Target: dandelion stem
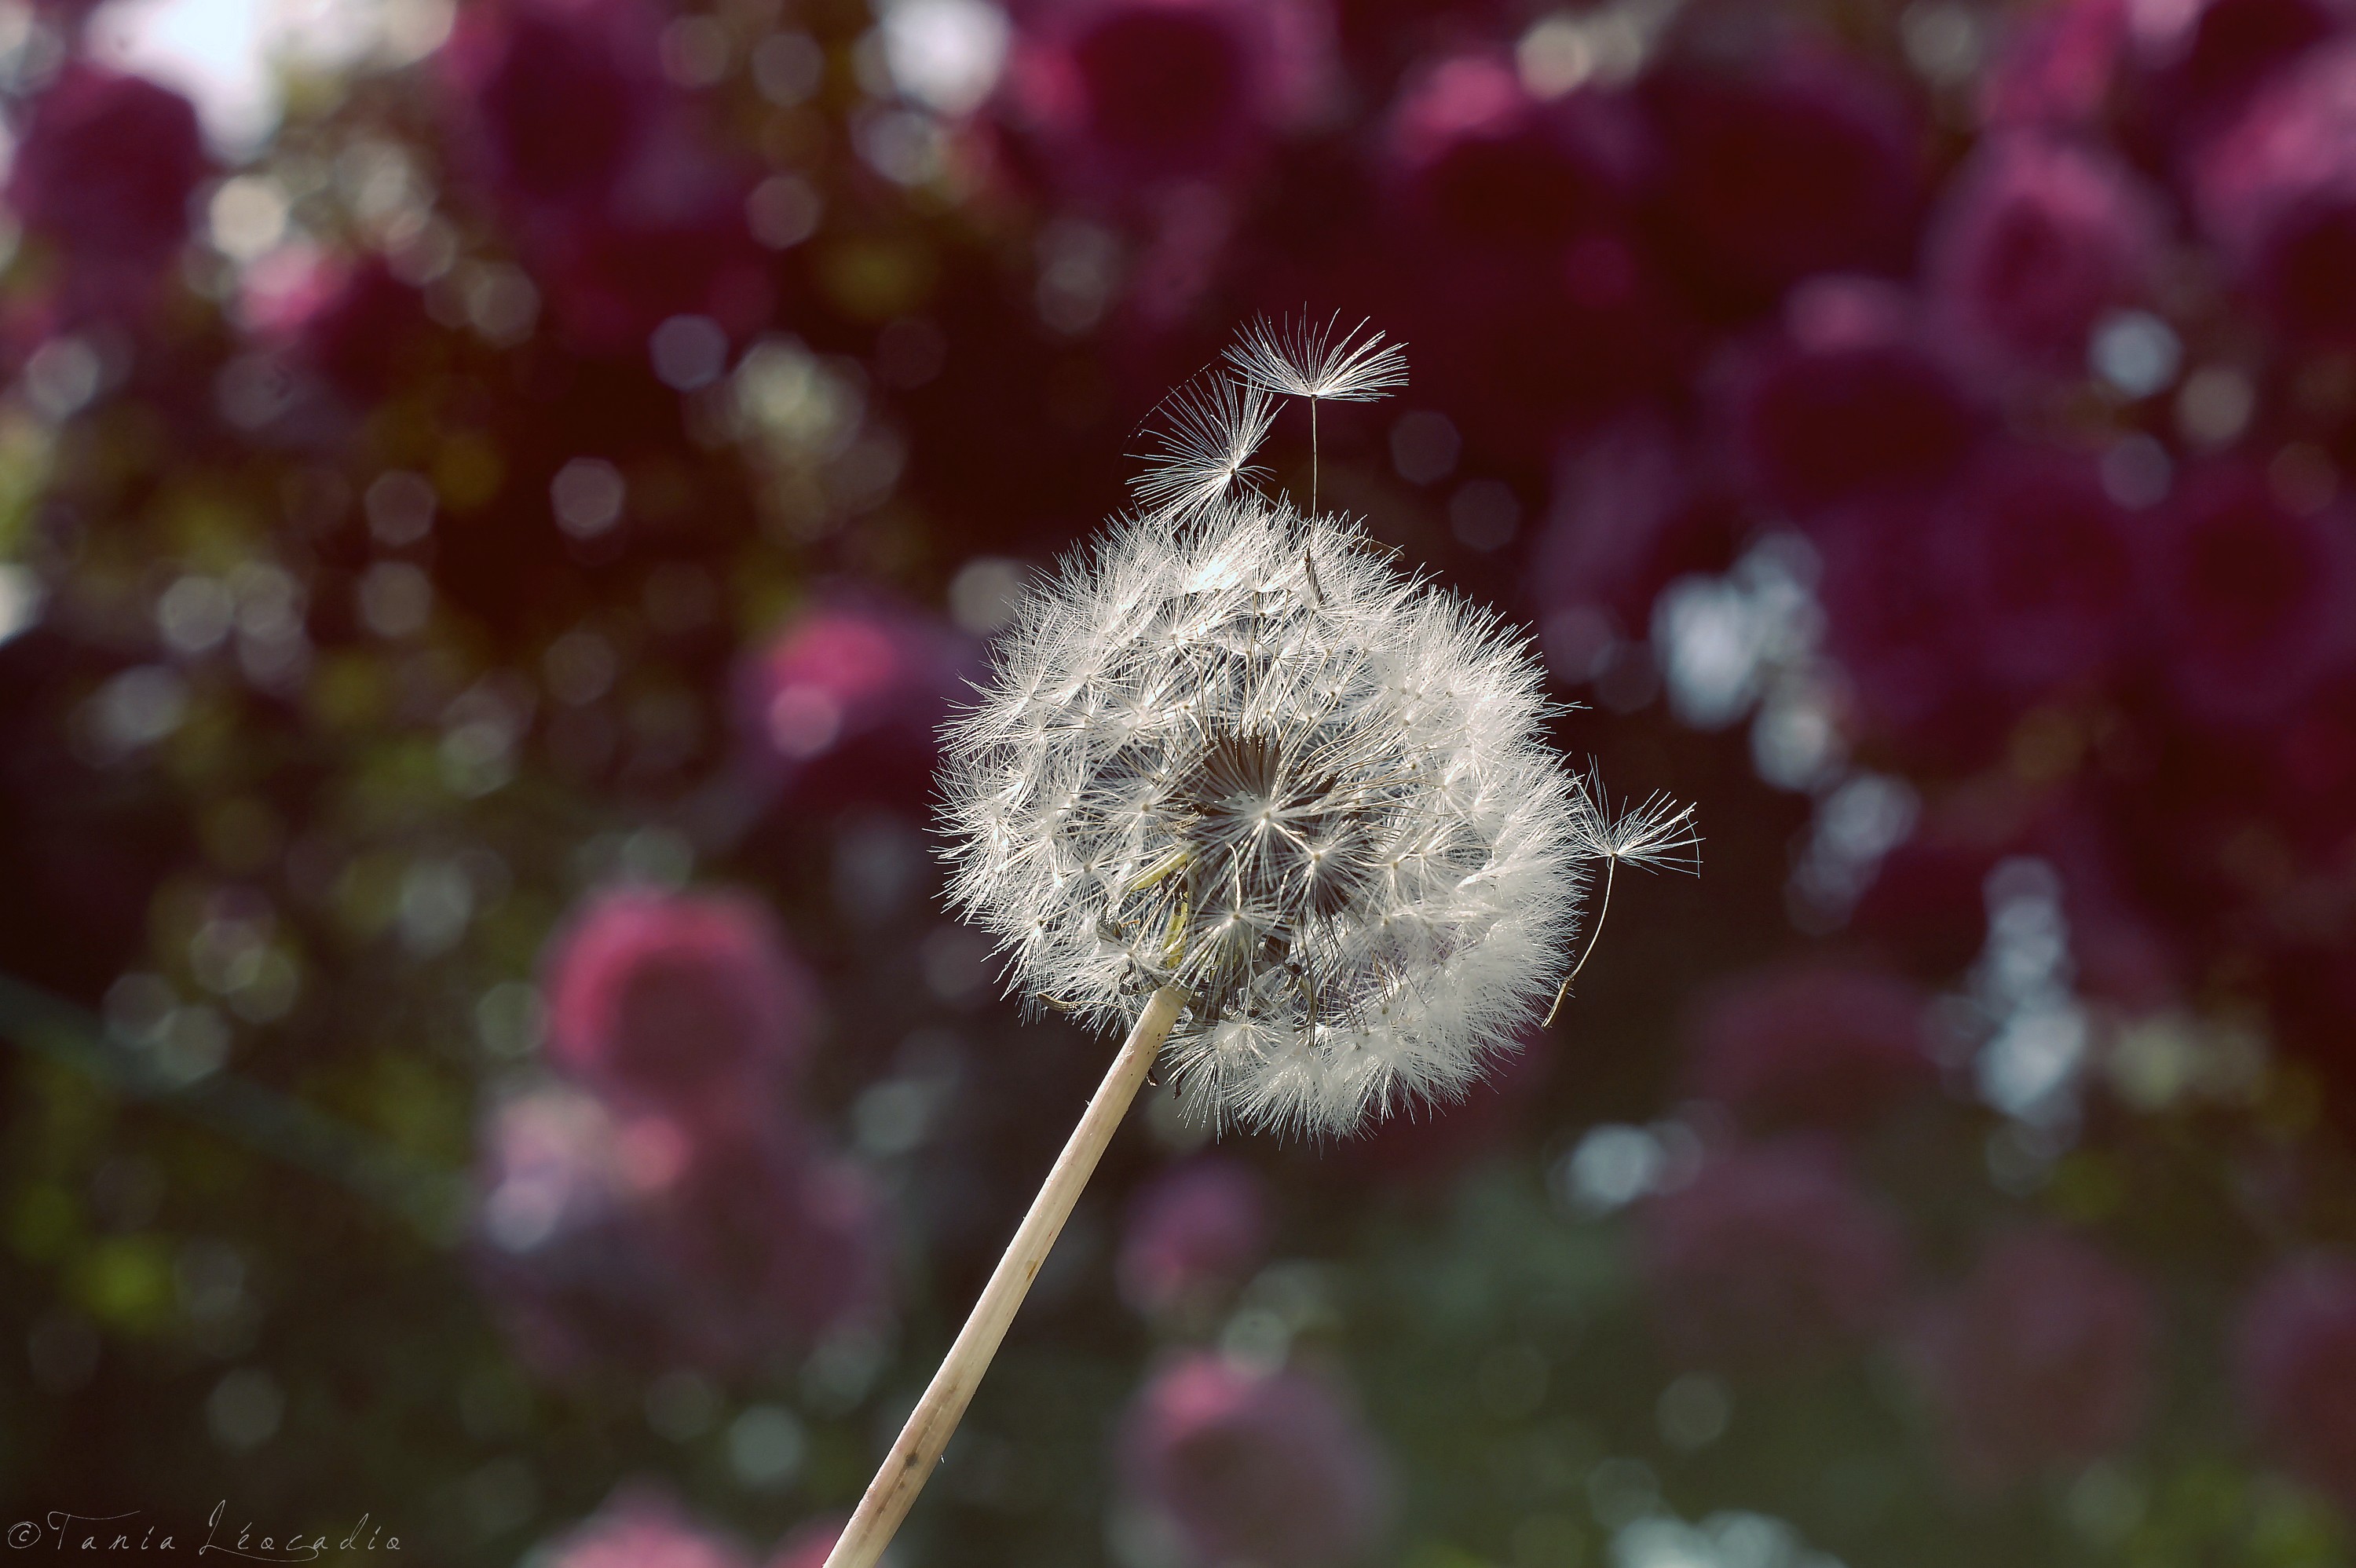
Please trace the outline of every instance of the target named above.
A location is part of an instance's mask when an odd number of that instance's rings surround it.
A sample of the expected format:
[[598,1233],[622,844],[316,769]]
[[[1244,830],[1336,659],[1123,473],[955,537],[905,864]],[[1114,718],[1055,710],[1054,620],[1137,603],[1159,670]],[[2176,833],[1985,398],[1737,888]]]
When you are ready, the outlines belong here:
[[1318,450],[1317,416],[1318,399],[1312,396],[1308,400],[1312,429],[1312,501],[1311,515],[1315,516],[1318,506],[1319,457]]
[[937,1373],[916,1407],[827,1560],[824,1568],[871,1568],[884,1552],[942,1454],[1005,1333],[1114,1132],[1119,1127],[1189,997],[1178,987],[1164,987],[1151,996],[1056,1161]]
[[1551,1027],[1572,984],[1595,949],[1604,921],[1608,914],[1613,875],[1619,857],[1614,855],[1606,858],[1606,873],[1596,918],[1590,927],[1587,943],[1572,970],[1561,983],[1555,999],[1540,1028]]

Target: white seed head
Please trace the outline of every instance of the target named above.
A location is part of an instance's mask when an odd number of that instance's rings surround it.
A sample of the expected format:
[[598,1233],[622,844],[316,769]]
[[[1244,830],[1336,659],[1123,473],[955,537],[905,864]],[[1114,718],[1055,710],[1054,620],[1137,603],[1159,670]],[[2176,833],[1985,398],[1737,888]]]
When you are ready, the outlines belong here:
[[1337,336],[1338,315],[1320,324],[1305,314],[1280,325],[1263,317],[1253,322],[1225,357],[1248,384],[1277,393],[1316,400],[1359,401],[1376,400],[1407,384],[1404,345],[1386,345],[1380,331],[1362,339],[1367,322]]
[[[1239,459],[1221,484],[1172,485],[1152,511],[1120,520],[1019,603],[977,703],[947,728],[943,815],[953,903],[996,935],[1008,960],[1009,990],[1103,1028],[1126,1028],[1148,993],[1175,984],[1191,998],[1164,1057],[1191,1110],[1213,1122],[1324,1136],[1464,1093],[1539,1011],[1568,969],[1590,869],[1690,842],[1689,823],[1657,809],[1612,822],[1594,784],[1568,769],[1542,737],[1551,709],[1539,661],[1494,614],[1402,573],[1355,524],[1232,486]],[[1247,399],[1210,394],[1189,406],[1215,420],[1205,451],[1256,446],[1266,419]]]
[[1145,457],[1147,467],[1130,485],[1141,506],[1175,517],[1192,517],[1267,472],[1250,462],[1272,424],[1276,406],[1267,391],[1208,371],[1173,394],[1164,403],[1169,423],[1154,432],[1155,450]]

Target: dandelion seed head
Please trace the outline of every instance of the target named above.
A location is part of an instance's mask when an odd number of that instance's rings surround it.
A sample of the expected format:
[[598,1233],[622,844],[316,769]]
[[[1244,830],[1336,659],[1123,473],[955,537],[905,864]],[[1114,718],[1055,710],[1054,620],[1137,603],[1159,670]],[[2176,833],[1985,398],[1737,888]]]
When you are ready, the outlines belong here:
[[[1569,771],[1547,743],[1544,668],[1525,641],[1492,613],[1408,575],[1351,519],[1312,515],[1235,481],[1267,429],[1249,372],[1182,400],[1161,470],[1138,486],[1148,510],[1116,522],[1029,594],[1000,637],[977,701],[945,731],[943,822],[952,902],[998,939],[1011,992],[1102,1029],[1125,1028],[1154,989],[1175,985],[1190,998],[1163,1059],[1192,1114],[1223,1125],[1325,1136],[1462,1095],[1537,1016],[1568,968],[1590,871],[1604,861],[1671,859],[1691,840],[1689,816],[1657,800],[1614,819],[1597,784]],[[1373,396],[1395,368],[1354,334],[1315,340],[1287,362],[1321,397]]]
[[1280,323],[1263,317],[1254,321],[1225,356],[1247,383],[1278,394],[1330,401],[1362,401],[1376,400],[1407,384],[1407,369],[1404,345],[1386,345],[1381,331],[1365,336],[1367,322],[1337,335],[1338,315],[1320,323],[1306,315]]
[[1164,406],[1166,422],[1154,432],[1154,450],[1145,457],[1146,468],[1130,485],[1141,506],[1175,517],[1194,517],[1237,487],[1247,488],[1268,471],[1249,462],[1268,434],[1274,417],[1274,402],[1266,390],[1214,370],[1205,373],[1172,395]]

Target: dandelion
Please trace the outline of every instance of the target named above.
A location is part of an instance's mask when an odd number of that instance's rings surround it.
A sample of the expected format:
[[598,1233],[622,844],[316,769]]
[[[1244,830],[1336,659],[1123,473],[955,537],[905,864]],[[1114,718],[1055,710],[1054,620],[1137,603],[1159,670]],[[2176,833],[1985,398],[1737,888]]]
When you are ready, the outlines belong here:
[[1543,738],[1553,716],[1539,659],[1497,616],[1401,571],[1356,524],[1254,489],[1248,466],[1269,426],[1268,396],[1365,400],[1404,382],[1401,348],[1306,321],[1280,329],[1262,321],[1182,399],[1138,496],[1146,509],[1116,524],[1019,604],[976,703],[945,731],[942,817],[954,905],[997,938],[1012,994],[1099,1028],[1129,1027],[1128,1038],[949,1354],[829,1560],[829,1568],[868,1568],[915,1498],[1105,1145],[1156,1060],[1163,1060],[1189,1112],[1214,1125],[1338,1137],[1394,1114],[1459,1100],[1567,982],[1592,872],[1690,858],[1691,815],[1658,797],[1614,815],[1594,777],[1571,772]]
[[1407,383],[1404,345],[1385,345],[1382,332],[1362,339],[1367,321],[1336,336],[1337,315],[1320,324],[1304,315],[1280,325],[1261,317],[1244,332],[1225,357],[1248,384],[1277,394],[1303,398],[1309,402],[1312,464],[1311,512],[1316,512],[1317,405],[1320,400],[1365,401],[1383,398]]
[[1159,449],[1145,459],[1149,466],[1130,485],[1140,503],[1156,515],[1175,518],[1194,517],[1226,497],[1230,489],[1267,472],[1249,462],[1266,437],[1274,418],[1274,402],[1266,391],[1213,372],[1198,378],[1167,400],[1171,422],[1155,435]]

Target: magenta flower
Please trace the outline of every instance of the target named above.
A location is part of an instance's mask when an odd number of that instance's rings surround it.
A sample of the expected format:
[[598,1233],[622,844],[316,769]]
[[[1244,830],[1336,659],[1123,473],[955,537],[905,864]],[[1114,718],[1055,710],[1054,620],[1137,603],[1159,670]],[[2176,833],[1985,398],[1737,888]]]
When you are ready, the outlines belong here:
[[2243,1307],[2235,1338],[2236,1372],[2244,1418],[2272,1455],[2299,1478],[2349,1506],[2356,1506],[2356,1263],[2335,1254],[2308,1254],[2279,1264],[2261,1281]]
[[2107,495],[2094,462],[2051,450],[1999,446],[1989,449],[1936,517],[1943,575],[1948,572],[1972,634],[1972,665],[1998,686],[2026,700],[2116,668],[2132,645],[2140,611],[2136,564],[2136,536],[2127,518]]
[[1981,415],[1931,347],[1912,298],[1891,285],[1860,278],[1829,277],[1814,280],[1790,295],[1782,334],[1737,356],[1727,367],[1721,402],[1738,460],[1762,497],[1794,513],[1805,514],[1867,496],[1933,490],[1957,473],[1980,434]]
[[705,1128],[756,1128],[787,1112],[781,1096],[806,1053],[810,986],[767,912],[744,896],[619,888],[593,895],[552,944],[545,965],[550,1059],[621,1105],[688,1119]]
[[1323,1383],[1295,1371],[1256,1375],[1211,1354],[1197,1351],[1164,1367],[1140,1393],[1124,1423],[1123,1468],[1133,1495],[1168,1519],[1203,1568],[1241,1561],[1318,1568],[1355,1562],[1371,1547],[1382,1521],[1386,1469],[1370,1434]]
[[190,197],[209,169],[194,109],[182,95],[152,82],[77,60],[68,64],[33,103],[20,128],[5,197],[30,238],[55,251],[62,308],[69,319],[141,315],[155,304],[188,234]]
[[971,641],[936,617],[875,595],[843,592],[826,596],[788,623],[746,661],[737,678],[737,709],[758,769],[805,799],[845,790],[868,798],[896,787],[911,795],[927,788],[937,749],[934,734],[978,663]]
[[1906,1270],[1905,1243],[1895,1224],[1851,1185],[1833,1147],[1815,1140],[1795,1138],[1733,1149],[1712,1157],[1687,1186],[1646,1200],[1639,1210],[1638,1259],[1659,1335],[1671,1356],[1687,1364],[1755,1374],[1808,1368],[1830,1359],[1888,1324],[1899,1302]]
[[1023,13],[1010,68],[1008,108],[1015,123],[1037,136],[1044,167],[1058,181],[1101,197],[1119,198],[1136,185],[1237,177],[1257,163],[1277,138],[1312,113],[1326,91],[1332,45],[1330,16],[1316,0],[1046,0]]
[[833,1327],[872,1321],[883,1309],[886,1286],[880,1204],[859,1173],[816,1152],[806,1131],[780,1123],[764,1141],[728,1143],[662,1116],[617,1117],[590,1094],[551,1086],[509,1099],[485,1125],[474,1255],[477,1275],[522,1356],[547,1376],[567,1378],[612,1363],[648,1370],[690,1366],[729,1374],[804,1349]]
[[498,0],[466,11],[438,62],[456,102],[456,162],[488,194],[543,288],[563,334],[583,351],[613,356],[644,355],[653,328],[678,315],[708,316],[734,337],[766,322],[774,303],[765,254],[752,238],[743,208],[755,172],[734,155],[723,154],[694,103],[663,78],[659,63],[660,13],[637,0]]
[[2161,520],[2158,537],[2147,555],[2148,588],[2173,693],[2192,717],[2214,722],[2252,724],[2272,720],[2295,709],[2356,650],[2356,529],[2344,508],[2331,507],[2301,516],[2286,507],[2259,472],[2230,460],[2187,475]]
[[1826,616],[1826,646],[1848,677],[1858,715],[1874,734],[1900,743],[1912,760],[1936,765],[1970,765],[1987,758],[2017,704],[1998,701],[1976,667],[1984,635],[1970,614],[1946,560],[1940,503],[1931,496],[1878,496],[1817,517],[1811,531],[1823,557],[1816,592]]
[[598,209],[614,197],[653,138],[667,112],[668,90],[659,74],[657,37],[661,20],[651,9],[628,0],[502,0],[467,10],[436,61],[460,101],[462,152],[502,203],[531,214]]
[[1591,91],[1540,101],[1527,92],[1509,59],[1479,53],[1440,59],[1430,67],[1404,91],[1393,115],[1387,151],[1417,220],[1434,227],[1449,243],[1502,251],[1557,249],[1587,231],[1619,229],[1651,161],[1646,130],[1624,100]]
[[2083,370],[2088,331],[2105,310],[2140,298],[2147,285],[2164,233],[2164,214],[2157,195],[2119,161],[2093,148],[2036,135],[2016,134],[1986,140],[1954,177],[1929,229],[1925,270],[1932,315],[1967,359],[1997,373],[2023,369],[2071,374]]
[[691,1520],[667,1494],[641,1484],[620,1488],[592,1518],[542,1549],[532,1560],[545,1562],[549,1568],[752,1568],[753,1559],[736,1541]]
[[1267,1183],[1248,1166],[1231,1156],[1206,1153],[1161,1172],[1132,1199],[1116,1267],[1123,1297],[1140,1312],[1151,1316],[1210,1307],[1245,1282],[1265,1258],[1272,1227]]
[[[1750,524],[1733,484],[1705,443],[1690,439],[1655,409],[1640,408],[1564,446],[1555,465],[1551,507],[1533,544],[1528,572],[1530,597],[1538,607],[1542,645],[1559,677],[1575,682],[1590,674],[1601,631],[1623,637],[1644,634],[1655,597],[1671,581],[1690,572],[1723,572],[1731,564]],[[1559,623],[1554,614],[1580,609],[1608,616],[1606,622]]]
[[679,1180],[691,1151],[685,1133],[656,1117],[624,1125],[589,1093],[552,1085],[509,1098],[493,1110],[483,1130],[472,1258],[476,1275],[522,1358],[547,1376],[566,1377],[609,1360],[662,1355],[669,1339],[662,1267],[638,1215],[659,1204]]
[[2140,50],[2170,123],[2195,129],[2233,112],[2274,73],[2340,30],[2345,16],[2334,0],[2192,0],[2188,4],[2147,8],[2148,16],[2137,16]]
[[1850,60],[1826,51],[1799,48],[1734,70],[1674,63],[1651,78],[1646,95],[1664,147],[1667,203],[1699,285],[1721,309],[1751,307],[1810,273],[1837,270],[1894,271],[1904,263],[1922,194],[1923,131],[1915,110],[1893,83]]
[[2196,208],[2210,238],[2288,334],[2344,345],[2356,342],[2356,300],[2345,284],[2356,257],[2356,40],[2324,48],[2265,81],[2239,117],[2196,153],[2190,166]]
[[1385,145],[1390,187],[1400,334],[1416,345],[1417,380],[1489,449],[1545,458],[1566,417],[1597,413],[1640,389],[1669,383],[1694,336],[1673,304],[1637,219],[1654,162],[1643,121],[1624,97],[1590,90],[1547,101],[1532,97],[1505,57],[1472,54],[1444,58],[1410,80],[1393,112]]
[[763,1145],[701,1147],[680,1181],[647,1217],[659,1233],[659,1255],[684,1294],[669,1303],[669,1328],[687,1362],[719,1370],[753,1368],[806,1349],[831,1330],[874,1323],[886,1309],[888,1286],[887,1231],[881,1198],[859,1166],[819,1151],[809,1130],[788,1127]]
[[1837,962],[1806,961],[1755,971],[1734,981],[1711,1001],[1697,1020],[1688,1079],[1697,1093],[1726,1104],[1752,1126],[1857,1127],[1932,1080],[1932,1065],[1924,1047],[1925,997],[1916,987],[1887,972]]
[[254,334],[364,410],[383,397],[412,362],[429,326],[421,291],[395,278],[383,259],[372,256],[357,261],[308,255],[274,258],[250,270],[241,312]]
[[846,1516],[831,1516],[809,1521],[792,1531],[782,1540],[767,1560],[766,1568],[822,1568],[837,1541],[847,1520]]
[[1956,1479],[1974,1490],[1995,1490],[2047,1472],[2072,1473],[2126,1446],[2138,1432],[2147,1413],[2157,1328],[2149,1292],[2140,1280],[2084,1241],[2061,1232],[2027,1232],[1989,1246],[1968,1280],[1926,1315],[1914,1349],[1918,1367],[1944,1434]]
[[2058,4],[2011,16],[1995,61],[1979,82],[1978,102],[1982,123],[1991,132],[2021,129],[2072,130],[2090,125],[2101,116],[2116,78],[2128,42],[2130,0],[2063,0]]

